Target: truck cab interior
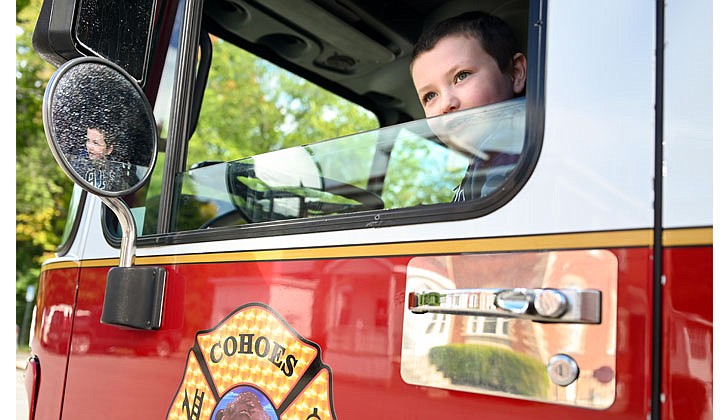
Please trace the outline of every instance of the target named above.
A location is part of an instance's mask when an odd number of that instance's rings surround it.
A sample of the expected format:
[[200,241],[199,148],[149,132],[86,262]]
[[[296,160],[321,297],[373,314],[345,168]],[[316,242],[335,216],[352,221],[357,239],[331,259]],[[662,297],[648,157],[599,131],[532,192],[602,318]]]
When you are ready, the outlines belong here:
[[355,0],[313,0],[290,2],[281,0],[269,1],[211,0],[204,4],[204,27],[209,33],[248,50],[333,92],[365,106],[377,116],[383,126],[425,117],[408,73],[411,52],[423,28],[466,11],[481,10],[498,16],[511,26],[526,52],[529,2],[524,0],[506,1],[493,0],[483,1],[442,1],[438,0],[416,1],[410,0],[378,2]]

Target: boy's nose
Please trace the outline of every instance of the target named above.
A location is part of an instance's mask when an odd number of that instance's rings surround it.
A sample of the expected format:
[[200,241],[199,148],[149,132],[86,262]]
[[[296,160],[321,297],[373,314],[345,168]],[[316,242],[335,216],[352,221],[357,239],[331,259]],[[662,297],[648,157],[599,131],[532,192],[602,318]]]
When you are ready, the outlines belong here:
[[440,113],[444,114],[458,110],[460,104],[457,96],[449,92],[443,92],[441,95],[441,99],[440,103],[441,109]]

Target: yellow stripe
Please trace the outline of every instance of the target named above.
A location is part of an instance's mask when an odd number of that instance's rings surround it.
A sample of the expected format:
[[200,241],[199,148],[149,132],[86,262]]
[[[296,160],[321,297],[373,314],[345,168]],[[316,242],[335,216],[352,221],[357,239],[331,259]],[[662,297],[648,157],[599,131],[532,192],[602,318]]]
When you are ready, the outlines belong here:
[[[327,259],[384,256],[398,256],[454,253],[522,251],[552,249],[582,249],[616,247],[652,246],[652,231],[648,229],[641,230],[529,236],[416,242],[406,243],[340,246],[299,249],[289,249],[174,255],[142,257],[136,258],[135,265],[158,265],[199,263],[315,259]],[[81,260],[80,266],[85,268],[114,266],[118,264],[118,259]],[[67,268],[66,263],[50,263],[43,266],[43,270],[62,268]]]
[[78,261],[72,261],[64,260],[62,261],[50,262],[42,265],[41,270],[42,271],[48,270],[50,265],[53,269],[79,268],[83,264]]
[[[488,252],[503,252],[566,249],[584,249],[638,247],[653,247],[653,231],[649,229],[636,230],[510,237],[433,241],[402,243],[340,246],[298,249],[288,249],[154,256],[136,258],[135,265],[168,265],[198,263],[220,263],[229,262],[348,258],[365,257],[385,257],[455,253]],[[712,245],[712,228],[664,230],[663,236],[664,246]],[[85,268],[118,266],[118,259],[81,260],[80,266]],[[74,267],[78,266],[66,261],[43,265],[43,270]]]
[[687,229],[672,229],[663,231],[662,240],[664,246],[684,246],[707,245],[713,245],[713,228],[689,228]]

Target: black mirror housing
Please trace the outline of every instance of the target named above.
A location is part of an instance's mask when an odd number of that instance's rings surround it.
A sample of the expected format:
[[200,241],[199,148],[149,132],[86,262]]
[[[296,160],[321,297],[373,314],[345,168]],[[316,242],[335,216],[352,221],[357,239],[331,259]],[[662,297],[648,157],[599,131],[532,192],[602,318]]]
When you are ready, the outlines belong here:
[[147,63],[151,48],[153,20],[157,6],[157,0],[127,0],[111,4],[107,1],[99,0],[44,0],[33,34],[33,47],[43,59],[57,67],[70,60],[84,56],[92,56],[107,59],[121,67],[143,86],[146,80]]

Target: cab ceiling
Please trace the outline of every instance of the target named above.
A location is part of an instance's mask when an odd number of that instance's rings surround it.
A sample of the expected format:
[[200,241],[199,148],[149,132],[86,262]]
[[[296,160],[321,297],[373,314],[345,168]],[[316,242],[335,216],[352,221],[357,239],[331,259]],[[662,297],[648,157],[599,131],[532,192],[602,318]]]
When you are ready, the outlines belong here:
[[208,0],[205,4],[205,25],[210,32],[238,45],[325,88],[371,108],[377,113],[385,125],[424,117],[409,76],[409,58],[414,44],[423,28],[432,23],[469,10],[482,10],[498,15],[513,27],[525,50],[528,0],[486,1],[462,0],[457,1],[423,0],[372,1],[358,0]]

